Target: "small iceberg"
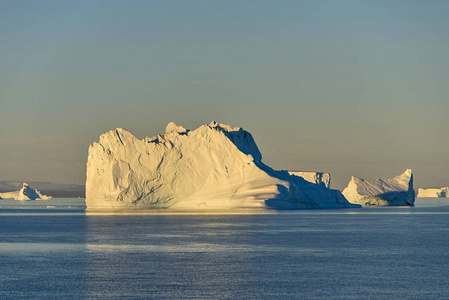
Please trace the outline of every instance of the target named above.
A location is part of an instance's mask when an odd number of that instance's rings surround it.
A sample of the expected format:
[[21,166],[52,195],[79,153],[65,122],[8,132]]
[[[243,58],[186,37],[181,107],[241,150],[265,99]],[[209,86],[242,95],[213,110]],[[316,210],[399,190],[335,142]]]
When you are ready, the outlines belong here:
[[53,198],[50,196],[44,195],[39,191],[30,187],[27,183],[23,183],[23,187],[18,191],[7,192],[5,193],[0,193],[0,199],[13,199],[22,201],[35,200],[47,200]]
[[414,205],[415,197],[415,193],[413,189],[413,175],[411,169],[407,169],[404,173],[391,179],[382,179],[366,180],[359,178],[353,176],[347,187],[342,192],[346,199],[351,203],[360,204],[364,206],[369,206],[373,205],[380,206],[399,206]]
[[417,197],[443,197],[441,198],[449,197],[449,187],[443,187],[439,188],[429,188],[425,189],[419,188],[418,190]]

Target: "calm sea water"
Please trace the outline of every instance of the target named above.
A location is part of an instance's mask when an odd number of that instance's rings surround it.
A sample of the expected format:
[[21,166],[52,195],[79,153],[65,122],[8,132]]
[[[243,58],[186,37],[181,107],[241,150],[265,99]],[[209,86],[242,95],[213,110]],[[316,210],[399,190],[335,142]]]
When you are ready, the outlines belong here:
[[435,199],[418,199],[416,207],[286,211],[251,214],[85,214],[82,199],[54,199],[50,202],[34,201],[29,203],[5,202],[0,202],[0,298],[82,299],[89,298],[144,298],[187,299],[191,298],[220,299],[398,299],[447,299],[449,295],[449,200]]

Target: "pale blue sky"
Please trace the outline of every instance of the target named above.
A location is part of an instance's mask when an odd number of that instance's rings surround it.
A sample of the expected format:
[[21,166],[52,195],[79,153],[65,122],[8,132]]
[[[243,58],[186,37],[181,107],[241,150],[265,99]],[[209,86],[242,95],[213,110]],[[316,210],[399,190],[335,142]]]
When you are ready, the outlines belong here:
[[48,181],[79,184],[84,182],[88,145],[97,140],[100,134],[117,127],[126,128],[140,138],[162,133],[167,123],[173,121],[191,129],[213,120],[244,128],[253,134],[267,164],[276,169],[331,171],[335,188],[344,188],[352,175],[364,178],[387,178],[400,174],[407,168],[413,168],[416,187],[449,185],[449,1],[111,1],[2,1],[0,6],[0,180]]

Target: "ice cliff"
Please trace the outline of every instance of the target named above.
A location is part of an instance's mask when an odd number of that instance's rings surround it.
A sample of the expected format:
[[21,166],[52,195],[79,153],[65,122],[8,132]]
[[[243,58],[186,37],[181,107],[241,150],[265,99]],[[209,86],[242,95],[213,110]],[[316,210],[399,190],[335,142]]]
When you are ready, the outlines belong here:
[[349,202],[367,206],[372,205],[388,206],[391,205],[396,206],[409,205],[413,205],[415,200],[415,193],[413,189],[413,176],[411,170],[407,169],[404,173],[391,179],[384,179],[365,180],[353,176],[347,187],[343,190],[343,194]]
[[167,125],[165,134],[139,140],[129,132],[119,128],[108,132],[100,136],[100,140],[89,147],[87,165],[86,198],[87,208],[120,209],[147,208],[175,208],[186,209],[209,208],[329,208],[358,207],[349,203],[339,191],[329,189],[320,184],[313,184],[300,177],[291,175],[286,171],[276,171],[261,163],[262,156],[251,134],[241,128],[233,128],[224,124],[211,123],[190,131],[172,122]]
[[419,188],[418,190],[417,197],[449,197],[449,187],[444,187],[440,188],[431,188],[425,189]]
[[47,200],[51,198],[51,196],[47,196],[42,194],[41,192],[30,187],[27,183],[23,183],[23,187],[18,191],[8,192],[4,193],[0,193],[0,199],[5,198],[12,198],[16,200],[22,200],[20,201],[29,200]]

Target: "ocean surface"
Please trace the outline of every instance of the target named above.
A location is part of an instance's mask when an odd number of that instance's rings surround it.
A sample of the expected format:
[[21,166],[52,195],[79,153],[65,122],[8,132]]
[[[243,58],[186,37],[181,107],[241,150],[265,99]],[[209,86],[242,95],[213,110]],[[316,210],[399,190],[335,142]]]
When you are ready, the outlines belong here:
[[238,211],[227,213],[185,213],[143,212],[131,214],[85,213],[83,199],[53,199],[46,201],[28,201],[0,200],[0,299],[32,298],[37,299],[114,299],[121,298],[140,299],[144,298],[165,299],[449,299],[449,199],[418,198],[415,207],[392,207],[330,210],[258,211],[254,214]]

